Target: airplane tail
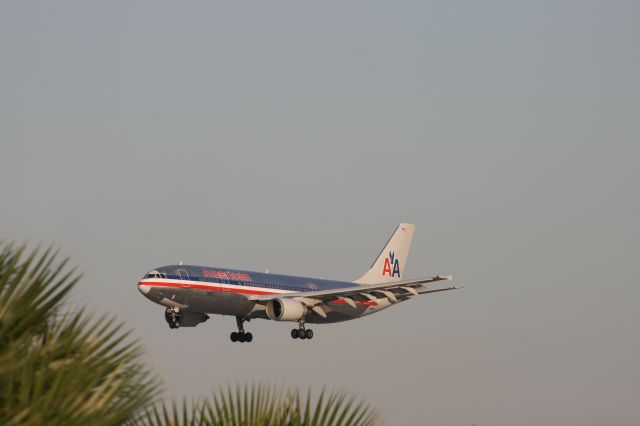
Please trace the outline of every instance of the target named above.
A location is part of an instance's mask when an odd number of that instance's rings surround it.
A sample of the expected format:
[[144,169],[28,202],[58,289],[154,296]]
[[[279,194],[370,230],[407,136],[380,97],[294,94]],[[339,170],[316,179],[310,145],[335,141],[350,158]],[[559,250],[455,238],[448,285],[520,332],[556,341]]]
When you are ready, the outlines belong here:
[[369,270],[361,277],[353,282],[359,284],[376,284],[399,281],[404,277],[403,273],[415,229],[415,224],[400,223],[397,228]]

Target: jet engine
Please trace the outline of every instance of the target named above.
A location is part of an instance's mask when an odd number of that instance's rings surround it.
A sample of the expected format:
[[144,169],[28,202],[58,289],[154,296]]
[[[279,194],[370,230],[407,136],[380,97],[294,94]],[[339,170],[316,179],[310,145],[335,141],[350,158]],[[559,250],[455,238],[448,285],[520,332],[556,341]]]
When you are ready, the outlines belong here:
[[269,319],[280,321],[298,321],[307,314],[307,309],[305,305],[293,299],[272,299],[267,303],[266,312]]

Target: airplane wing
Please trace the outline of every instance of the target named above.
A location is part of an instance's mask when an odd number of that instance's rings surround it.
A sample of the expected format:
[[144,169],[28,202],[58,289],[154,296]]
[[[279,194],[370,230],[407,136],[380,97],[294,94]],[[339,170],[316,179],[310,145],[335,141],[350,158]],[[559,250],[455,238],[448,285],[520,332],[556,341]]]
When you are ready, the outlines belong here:
[[368,285],[358,285],[337,289],[307,292],[301,292],[282,294],[260,295],[248,296],[249,300],[262,304],[276,298],[292,298],[308,306],[314,312],[323,317],[327,317],[323,305],[329,302],[340,300],[355,308],[357,300],[369,300],[374,301],[380,298],[386,298],[393,303],[404,300],[417,295],[463,288],[458,286],[430,289],[423,285],[440,281],[452,281],[452,276],[442,276],[438,275],[433,277],[408,280],[387,283]]

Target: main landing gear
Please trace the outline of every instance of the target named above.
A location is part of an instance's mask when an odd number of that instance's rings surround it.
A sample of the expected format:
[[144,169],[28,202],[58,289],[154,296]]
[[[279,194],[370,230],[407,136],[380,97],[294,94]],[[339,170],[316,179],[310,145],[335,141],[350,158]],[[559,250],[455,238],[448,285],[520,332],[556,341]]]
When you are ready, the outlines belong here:
[[300,340],[308,339],[312,339],[314,334],[312,330],[310,329],[305,329],[305,325],[304,320],[300,320],[299,323],[299,327],[300,328],[296,329],[295,328],[291,330],[291,337],[294,339],[302,339]]
[[251,332],[245,332],[243,326],[245,319],[241,316],[236,316],[237,327],[239,331],[237,332],[232,332],[230,335],[230,340],[233,342],[242,342],[240,343],[249,342],[253,341],[253,336]]

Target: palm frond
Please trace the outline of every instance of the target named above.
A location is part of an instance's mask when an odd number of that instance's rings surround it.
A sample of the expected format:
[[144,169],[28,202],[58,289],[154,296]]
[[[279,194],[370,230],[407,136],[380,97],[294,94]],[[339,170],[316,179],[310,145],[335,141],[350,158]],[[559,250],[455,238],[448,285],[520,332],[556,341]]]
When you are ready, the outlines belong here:
[[56,261],[57,252],[51,248],[42,251],[39,247],[27,254],[25,245],[18,247],[0,242],[0,424],[40,425],[45,424],[86,425],[114,425],[123,423],[158,395],[158,382],[141,361],[141,350],[138,344],[129,337],[129,333],[111,317],[94,317],[83,310],[71,311],[65,305],[68,294],[81,277],[73,268],[68,267],[68,260]]
[[329,426],[333,425],[366,426],[379,424],[380,420],[378,411],[357,397],[340,391],[328,392],[323,389],[318,398],[314,398],[310,388],[304,395],[296,388],[284,390],[278,387],[261,384],[225,386],[214,392],[210,398],[192,403],[183,400],[181,404],[160,402],[147,410],[129,424],[140,426],[198,426],[202,425],[215,426],[241,425],[270,426]]

